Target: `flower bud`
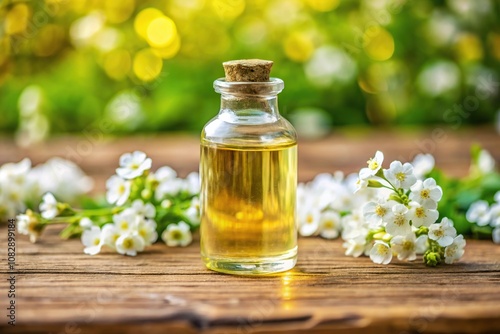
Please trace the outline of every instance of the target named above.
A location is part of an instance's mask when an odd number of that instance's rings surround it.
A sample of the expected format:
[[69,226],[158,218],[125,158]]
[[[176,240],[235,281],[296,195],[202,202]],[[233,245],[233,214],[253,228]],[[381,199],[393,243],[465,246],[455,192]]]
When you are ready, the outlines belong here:
[[428,251],[424,254],[423,259],[424,263],[428,266],[436,267],[440,262],[441,264],[441,257],[439,253],[430,251]]

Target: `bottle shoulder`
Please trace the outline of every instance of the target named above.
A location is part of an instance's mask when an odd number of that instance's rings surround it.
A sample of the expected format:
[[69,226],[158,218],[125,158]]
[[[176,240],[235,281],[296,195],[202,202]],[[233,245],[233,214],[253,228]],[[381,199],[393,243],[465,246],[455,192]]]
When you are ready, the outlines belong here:
[[276,117],[273,121],[255,122],[235,122],[223,117],[219,114],[206,124],[201,135],[202,145],[245,146],[259,147],[270,146],[288,146],[296,144],[297,139],[297,135],[295,130],[288,120],[280,116]]

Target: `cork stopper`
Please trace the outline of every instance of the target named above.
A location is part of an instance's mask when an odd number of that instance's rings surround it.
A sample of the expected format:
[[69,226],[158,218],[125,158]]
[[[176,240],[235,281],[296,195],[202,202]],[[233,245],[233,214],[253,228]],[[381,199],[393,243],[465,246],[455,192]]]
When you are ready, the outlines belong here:
[[243,60],[235,60],[224,62],[223,65],[225,72],[225,80],[228,82],[268,82],[270,77],[270,71],[274,61],[255,59],[245,59]]

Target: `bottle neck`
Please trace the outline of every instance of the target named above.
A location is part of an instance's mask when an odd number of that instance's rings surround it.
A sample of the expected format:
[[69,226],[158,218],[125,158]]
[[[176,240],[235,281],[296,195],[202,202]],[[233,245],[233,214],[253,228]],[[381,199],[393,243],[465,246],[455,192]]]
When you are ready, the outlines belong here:
[[278,120],[280,116],[278,107],[277,96],[264,96],[266,97],[258,96],[239,96],[224,94],[221,97],[221,104],[220,115],[224,115],[232,118],[245,120],[249,118],[262,118],[262,120],[273,121]]
[[214,87],[217,92],[221,94],[221,107],[219,116],[226,121],[233,123],[257,124],[275,122],[280,118],[278,107],[277,95],[282,91],[284,85],[282,80],[275,78],[271,78],[269,82],[227,82],[223,79],[219,79],[214,82]]

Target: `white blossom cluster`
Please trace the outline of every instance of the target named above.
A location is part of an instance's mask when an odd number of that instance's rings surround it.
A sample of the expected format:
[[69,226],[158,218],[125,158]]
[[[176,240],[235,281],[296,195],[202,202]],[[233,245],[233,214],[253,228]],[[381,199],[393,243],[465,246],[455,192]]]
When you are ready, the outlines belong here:
[[442,191],[433,178],[423,178],[434,166],[434,158],[430,155],[418,155],[412,163],[392,162],[387,170],[382,168],[384,157],[383,152],[377,151],[374,157],[368,161],[368,166],[360,170],[359,175],[349,175],[345,180],[341,172],[333,175],[321,174],[310,183],[299,185],[298,201],[299,233],[303,236],[321,235],[326,238],[335,238],[340,235],[345,241],[343,245],[346,250],[346,255],[357,257],[364,254],[370,256],[373,262],[381,264],[389,264],[395,254],[399,260],[415,261],[417,254],[424,254],[424,261],[429,265],[435,265],[441,261],[450,264],[459,259],[464,253],[465,240],[462,235],[458,235],[451,220],[444,218],[438,223],[438,203],[442,196]]
[[[113,215],[113,224],[105,224],[102,229],[94,226],[82,234],[82,242],[86,246],[85,252],[92,255],[97,253],[104,244],[115,250],[119,253],[133,256],[158,240],[156,217],[156,209],[152,202],[166,210],[172,206],[172,198],[183,192],[195,197],[190,201],[190,205],[183,213],[193,225],[199,225],[199,200],[196,196],[199,192],[199,178],[197,173],[190,173],[186,179],[178,178],[175,170],[165,165],[155,172],[151,172],[152,160],[143,152],[137,151],[124,154],[119,158],[120,167],[116,169],[116,174],[106,181],[107,190],[106,197],[109,203],[122,206],[133,196],[134,180],[143,177],[145,185],[138,195],[141,199],[133,200],[132,206],[117,214]],[[188,246],[192,240],[191,228],[185,221],[170,223],[161,234],[162,240],[169,246]],[[142,199],[149,200],[150,202],[143,203]]]
[[487,201],[481,200],[474,202],[469,208],[466,214],[466,218],[470,223],[475,223],[479,226],[489,226],[493,229],[492,234],[492,238],[495,243],[500,244],[500,191],[498,191],[493,198],[495,202],[489,205]]
[[376,190],[370,189],[355,194],[357,175],[352,174],[344,178],[343,172],[337,172],[332,175],[326,173],[317,175],[311,182],[298,184],[297,193],[297,204],[298,230],[300,235],[305,236],[320,236],[327,239],[334,239],[338,237],[343,230],[344,225],[348,225],[349,218],[362,215],[360,208],[363,204],[372,199],[375,198]]
[[39,206],[40,216],[29,210],[25,213],[17,216],[19,233],[30,235],[30,239],[34,242],[47,223],[57,223],[58,219],[66,223],[70,223],[69,228],[79,228],[85,253],[91,255],[98,254],[104,245],[122,255],[134,256],[157,241],[159,234],[167,246],[188,246],[192,240],[191,228],[199,226],[199,179],[197,173],[191,173],[185,179],[179,178],[174,170],[167,166],[161,167],[155,172],[151,172],[152,160],[143,152],[124,153],[120,158],[116,173],[106,181],[106,200],[111,206],[94,210],[77,210],[70,207],[67,203],[59,202],[53,194],[48,191]]
[[89,192],[93,186],[93,180],[84,173],[77,165],[70,161],[58,157],[54,157],[44,163],[33,167],[30,159],[26,158],[17,163],[6,163],[0,167],[0,218],[11,217],[21,212],[25,211],[27,207],[37,205],[44,193],[51,192],[61,200],[65,202],[73,202],[82,195]]

